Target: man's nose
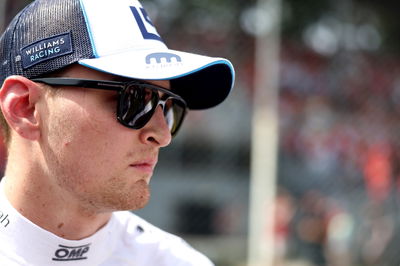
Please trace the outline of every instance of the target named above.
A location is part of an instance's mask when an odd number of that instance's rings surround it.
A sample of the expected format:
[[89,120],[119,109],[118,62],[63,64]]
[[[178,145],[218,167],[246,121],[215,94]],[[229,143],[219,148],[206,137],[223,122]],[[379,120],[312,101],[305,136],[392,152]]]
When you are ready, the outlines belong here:
[[172,139],[170,129],[164,117],[162,106],[158,106],[155,111],[153,115],[146,125],[141,129],[141,134],[140,138],[143,143],[150,144],[157,146],[162,147],[169,145]]

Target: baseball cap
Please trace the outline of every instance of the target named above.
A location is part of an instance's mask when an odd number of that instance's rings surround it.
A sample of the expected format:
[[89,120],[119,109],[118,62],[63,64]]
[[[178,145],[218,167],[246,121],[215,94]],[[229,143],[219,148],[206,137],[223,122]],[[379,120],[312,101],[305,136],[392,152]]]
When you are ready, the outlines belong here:
[[205,109],[218,105],[229,95],[234,83],[234,69],[230,61],[224,58],[212,57],[169,49],[157,31],[147,13],[139,1],[135,0],[36,0],[20,12],[12,21],[0,39],[0,80],[1,84],[9,75],[20,75],[30,78],[42,76],[74,63],[99,71],[127,78],[146,80],[171,80],[171,89],[185,99],[190,109]]

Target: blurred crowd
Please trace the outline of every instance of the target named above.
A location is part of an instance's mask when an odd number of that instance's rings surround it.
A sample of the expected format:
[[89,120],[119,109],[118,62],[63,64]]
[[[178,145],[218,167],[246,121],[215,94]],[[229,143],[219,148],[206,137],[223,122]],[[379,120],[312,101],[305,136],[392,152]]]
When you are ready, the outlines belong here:
[[400,58],[362,53],[355,51],[344,51],[331,58],[325,58],[305,49],[289,45],[282,51],[280,105],[280,154],[279,181],[281,189],[277,199],[277,236],[281,256],[303,259],[312,265],[399,265],[400,261],[394,250],[399,232],[398,206],[400,195],[400,119]]
[[[284,41],[281,54],[280,100],[279,109],[280,131],[278,192],[276,200],[276,221],[277,265],[289,265],[282,262],[288,260],[301,261],[310,266],[399,266],[400,262],[397,250],[400,240],[400,120],[400,59],[395,56],[344,50],[331,57],[324,57],[306,48],[298,40],[294,42]],[[187,50],[200,49],[214,55],[222,55],[233,59],[237,73],[236,92],[247,95],[237,99],[246,106],[250,101],[254,75],[254,38],[246,35],[235,22],[245,1],[229,2],[229,6],[221,5],[216,16],[206,16],[207,12],[199,8],[200,2],[196,0],[196,8],[182,8],[184,2],[174,1],[164,1],[181,7],[167,12],[157,12],[157,6],[162,0],[152,5],[152,1],[147,1],[149,11],[153,11],[153,18],[158,18],[158,25],[171,47]],[[236,224],[239,216],[246,216],[245,211],[240,212],[223,207],[222,214],[216,215],[221,228],[195,227],[199,234],[221,234],[239,231]],[[227,131],[236,136],[244,133],[243,142],[248,145],[248,131],[239,128],[240,124],[250,128],[244,121],[250,120],[248,109],[232,101],[227,103],[227,110],[238,110],[243,117],[231,114],[230,121],[240,120],[233,131],[226,125]],[[239,138],[228,138],[225,130],[222,136],[228,144],[222,152],[213,154],[206,149],[207,158],[220,158],[227,160],[235,155],[233,146],[239,146]],[[188,217],[194,217],[193,210],[202,217],[198,219],[203,221],[215,211],[212,207],[195,205],[190,208],[184,206],[179,210]],[[13,15],[26,1],[7,1],[6,17]],[[241,182],[242,191],[233,189],[222,182],[220,187],[227,188],[229,195],[241,195],[249,189]],[[4,171],[4,166],[6,155],[4,145],[0,145],[0,171]],[[185,18],[173,20],[173,11],[184,14]],[[237,171],[232,162],[224,171]],[[202,155],[195,154],[192,161],[202,161]],[[202,133],[202,129],[195,128],[191,134]],[[210,116],[215,117],[225,112],[213,112]],[[242,93],[238,88],[249,88],[248,92]],[[247,148],[239,161],[248,156]],[[212,168],[207,160],[207,171]],[[305,10],[310,10],[309,5],[304,5]],[[193,125],[200,124],[194,118]],[[185,157],[186,166],[190,158]],[[216,120],[220,124],[224,118]],[[182,226],[196,222],[186,222]],[[189,229],[181,228],[182,233]],[[204,135],[210,137],[208,130]],[[203,120],[203,116],[195,114]]]

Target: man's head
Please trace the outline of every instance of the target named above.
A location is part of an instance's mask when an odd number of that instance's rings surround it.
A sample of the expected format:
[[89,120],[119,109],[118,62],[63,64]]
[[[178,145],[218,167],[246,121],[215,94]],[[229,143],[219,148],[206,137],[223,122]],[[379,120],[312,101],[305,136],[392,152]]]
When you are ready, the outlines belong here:
[[42,175],[56,177],[50,180],[53,189],[62,188],[59,192],[99,209],[135,209],[143,206],[147,201],[149,192],[147,186],[157,159],[159,148],[166,146],[182,121],[186,106],[190,109],[203,109],[213,107],[225,99],[233,86],[234,72],[230,62],[221,58],[214,58],[181,52],[168,49],[154,27],[146,12],[137,0],[37,0],[18,14],[0,39],[0,80],[3,84],[0,94],[0,104],[5,118],[4,122],[22,146],[31,148],[33,161],[29,161]]
[[[117,122],[115,118],[115,107],[117,103],[117,92],[87,88],[58,86],[56,94],[43,83],[37,83],[20,76],[12,76],[5,81],[4,91],[0,91],[2,108],[17,142],[29,145],[29,154],[19,158],[17,167],[23,167],[26,160],[38,168],[42,175],[50,177],[46,181],[46,185],[59,195],[64,197],[66,201],[77,200],[88,209],[109,210],[134,209],[143,207],[149,199],[149,190],[148,185],[157,160],[159,149],[168,145],[171,140],[170,130],[166,122],[161,108],[157,109],[149,121],[141,129],[133,130]],[[119,77],[89,69],[78,65],[73,65],[64,71],[64,76],[69,78],[114,81]],[[169,89],[169,81],[150,81],[153,85]],[[35,182],[40,184],[41,180],[37,176]]]

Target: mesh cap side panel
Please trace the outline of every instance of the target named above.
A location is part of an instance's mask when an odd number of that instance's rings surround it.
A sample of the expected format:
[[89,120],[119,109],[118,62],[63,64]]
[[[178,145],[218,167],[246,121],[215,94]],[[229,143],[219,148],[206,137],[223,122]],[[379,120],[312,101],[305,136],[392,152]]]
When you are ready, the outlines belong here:
[[8,76],[12,75],[11,68],[11,54],[13,42],[13,36],[16,25],[19,20],[20,17],[24,10],[22,10],[11,22],[6,29],[0,39],[0,84],[2,84],[5,78]]
[[[85,19],[80,6],[79,0],[36,0],[22,12],[14,31],[11,41],[11,45],[5,45],[5,47],[11,47],[10,58],[11,62],[8,72],[1,73],[3,81],[8,76],[14,74],[32,78],[54,71],[76,62],[81,59],[92,58],[94,57],[90,40],[86,26]],[[72,41],[73,53],[47,60],[27,68],[23,69],[21,58],[21,49],[38,41],[51,37],[70,32]],[[13,20],[12,24],[16,24]]]

